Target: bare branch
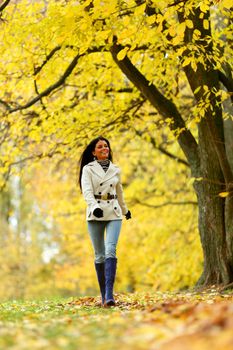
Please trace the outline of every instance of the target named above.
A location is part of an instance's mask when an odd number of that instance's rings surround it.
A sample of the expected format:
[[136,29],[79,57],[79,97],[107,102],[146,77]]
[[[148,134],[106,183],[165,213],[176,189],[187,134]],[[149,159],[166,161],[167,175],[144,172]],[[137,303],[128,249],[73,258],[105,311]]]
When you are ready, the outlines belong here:
[[[35,91],[38,96],[40,95],[36,79],[34,79],[34,85]],[[42,96],[40,99],[40,104],[41,102],[42,109],[46,111],[46,107],[44,103],[43,104]]]
[[112,93],[110,92],[117,93],[131,93],[133,92],[133,88],[127,87],[128,88],[123,88],[119,89],[115,90],[117,89],[110,88],[104,91],[107,93]]
[[157,146],[155,139],[152,136],[151,138],[151,142],[154,147],[155,148],[172,159],[173,159],[180,163],[185,165],[185,166],[189,167],[189,163],[185,160],[177,156],[166,150],[163,146],[159,145]]
[[172,159],[176,160],[177,162],[182,164],[188,167],[189,167],[189,163],[183,159],[178,157],[170,152],[168,151],[160,145],[155,148],[159,150],[159,151]]
[[51,51],[46,57],[42,64],[34,69],[34,75],[38,74],[47,62],[53,57],[55,53],[61,49],[61,46],[56,46],[55,48],[51,50]]
[[0,104],[1,104],[8,110],[10,110],[10,107],[8,103],[1,99],[0,100]]
[[[183,164],[188,167],[190,167],[189,163],[185,160],[166,150],[161,144],[159,145],[158,146],[154,137],[150,136],[150,142],[155,149],[159,150],[159,151],[172,159],[176,160],[179,163]],[[140,136],[141,137],[145,131],[148,133],[148,130],[140,131],[135,129],[134,132],[135,130],[136,135]]]
[[142,202],[140,200],[136,199],[134,199],[133,202],[133,204],[140,204],[140,205],[155,209],[158,209],[165,206],[172,205],[192,205],[197,206],[198,203],[194,201],[184,201],[178,202],[168,201],[158,205],[155,205]]
[[108,128],[113,125],[114,127],[117,123],[121,124],[121,123],[125,124],[125,123],[129,118],[129,113],[131,112],[133,116],[137,113],[137,112],[142,106],[145,102],[146,101],[144,97],[143,99],[140,99],[134,100],[126,110],[122,111],[122,114],[113,120],[104,125],[104,128]]

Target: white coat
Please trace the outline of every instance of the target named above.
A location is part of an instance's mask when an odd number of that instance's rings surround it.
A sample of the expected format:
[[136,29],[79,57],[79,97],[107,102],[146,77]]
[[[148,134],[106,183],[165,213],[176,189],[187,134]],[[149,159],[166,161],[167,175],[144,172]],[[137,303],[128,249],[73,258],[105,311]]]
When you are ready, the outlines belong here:
[[[82,192],[87,205],[86,217],[87,221],[94,220],[102,221],[109,220],[122,220],[122,214],[125,215],[128,211],[127,207],[124,200],[123,191],[120,176],[120,169],[114,164],[110,161],[109,167],[106,173],[102,167],[97,161],[93,161],[84,166],[81,179]],[[107,195],[108,193],[111,195],[117,195],[117,199],[102,200],[104,199],[96,199],[94,195]],[[102,208],[104,217],[99,218],[95,217],[92,212],[97,208]]]

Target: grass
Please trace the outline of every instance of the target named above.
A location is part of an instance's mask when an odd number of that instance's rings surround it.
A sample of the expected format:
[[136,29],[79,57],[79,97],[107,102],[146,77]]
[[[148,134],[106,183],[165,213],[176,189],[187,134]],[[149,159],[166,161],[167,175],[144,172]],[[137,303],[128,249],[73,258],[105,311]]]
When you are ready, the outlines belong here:
[[205,349],[217,350],[211,342],[212,338],[217,345],[216,339],[222,339],[223,349],[228,349],[226,345],[233,341],[233,337],[229,338],[232,331],[232,325],[230,321],[233,317],[232,298],[231,293],[223,294],[213,291],[208,293],[196,294],[185,293],[181,294],[162,293],[117,295],[118,306],[106,309],[99,306],[97,298],[86,298],[34,301],[13,301],[5,302],[0,305],[0,349],[9,350],[32,350],[36,349],[57,350],[128,350],[132,349],[139,350],[176,349],[175,344],[180,338],[179,350],[187,350],[187,344],[182,342],[190,341],[190,336],[194,337],[188,346],[189,350],[197,349],[193,346],[198,342],[198,350]]

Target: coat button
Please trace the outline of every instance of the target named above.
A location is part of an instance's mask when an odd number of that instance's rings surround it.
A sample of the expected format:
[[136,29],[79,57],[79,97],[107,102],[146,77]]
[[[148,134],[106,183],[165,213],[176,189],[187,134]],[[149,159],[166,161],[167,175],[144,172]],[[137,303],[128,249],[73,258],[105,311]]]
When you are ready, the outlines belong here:
[[110,187],[112,187],[112,184],[110,184]]
[[118,207],[114,207],[115,211],[117,208]]
[[101,195],[101,192],[98,193]]
[[100,183],[100,186],[104,185],[102,184],[104,183]]
[[110,203],[110,201],[107,201],[107,203]]
[[99,203],[100,203],[100,201],[96,201]]

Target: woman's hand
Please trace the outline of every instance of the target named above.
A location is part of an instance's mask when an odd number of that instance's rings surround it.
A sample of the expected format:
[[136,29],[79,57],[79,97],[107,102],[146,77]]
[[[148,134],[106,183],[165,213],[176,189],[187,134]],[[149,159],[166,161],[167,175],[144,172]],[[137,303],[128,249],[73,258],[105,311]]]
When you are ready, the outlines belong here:
[[131,213],[128,209],[128,211],[125,215],[126,220],[131,219]]
[[93,215],[98,218],[104,217],[103,216],[103,210],[101,208],[97,208],[93,211]]

